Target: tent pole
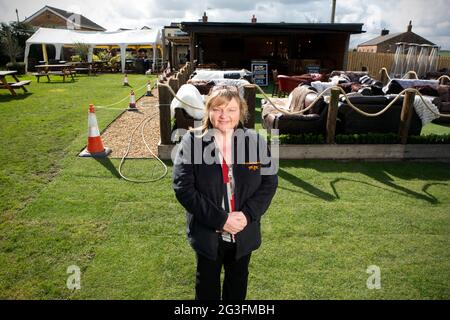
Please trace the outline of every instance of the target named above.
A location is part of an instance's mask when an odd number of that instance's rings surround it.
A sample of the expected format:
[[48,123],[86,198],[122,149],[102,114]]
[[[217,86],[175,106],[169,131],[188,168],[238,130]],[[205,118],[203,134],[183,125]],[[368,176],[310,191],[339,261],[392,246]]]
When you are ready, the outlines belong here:
[[125,69],[126,55],[126,46],[125,44],[121,44],[120,46],[121,56],[121,61],[122,73],[125,73]]
[[55,53],[55,60],[61,60],[61,54],[63,45],[61,44],[57,44],[59,45],[55,45],[56,52]]
[[46,44],[42,44],[43,60],[44,60],[47,65],[48,63],[48,57],[46,48]]
[[25,51],[24,55],[25,69],[25,73],[29,72],[28,71],[28,59],[30,48],[30,44],[28,43],[26,43]]
[[93,52],[94,48],[93,46],[89,46],[88,55],[88,63],[91,63],[93,59]]
[[157,43],[153,44],[153,66],[152,71],[155,72],[156,66],[156,44]]

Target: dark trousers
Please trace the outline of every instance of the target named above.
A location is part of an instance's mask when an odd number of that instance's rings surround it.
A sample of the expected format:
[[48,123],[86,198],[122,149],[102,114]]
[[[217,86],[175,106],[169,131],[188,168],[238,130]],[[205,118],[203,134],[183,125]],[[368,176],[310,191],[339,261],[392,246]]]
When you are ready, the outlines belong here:
[[219,244],[217,261],[211,260],[197,253],[196,292],[195,300],[220,300],[221,290],[220,276],[223,264],[225,270],[222,297],[223,300],[244,300],[247,292],[248,274],[248,269],[251,253],[237,260],[235,259],[236,249],[236,244],[227,242],[219,238]]

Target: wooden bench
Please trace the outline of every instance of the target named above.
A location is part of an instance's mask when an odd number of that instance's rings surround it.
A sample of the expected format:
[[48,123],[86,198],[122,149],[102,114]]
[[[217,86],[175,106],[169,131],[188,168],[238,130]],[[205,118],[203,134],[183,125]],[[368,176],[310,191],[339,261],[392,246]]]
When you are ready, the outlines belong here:
[[[16,89],[20,88],[23,89],[25,93],[29,91],[24,86],[28,85],[32,82],[30,80],[26,80],[20,81],[17,77],[16,75],[17,71],[13,70],[10,71],[0,71],[0,89],[5,89],[9,90],[12,95],[16,96],[15,88]],[[6,80],[6,76],[11,76],[14,78],[15,82],[9,82]]]
[[37,80],[38,83],[40,79],[40,77],[47,77],[49,83],[51,81],[50,78],[51,75],[63,76],[63,82],[65,82],[65,78],[70,76],[72,79],[73,82],[75,80],[74,77],[74,76],[76,73],[76,71],[48,71],[50,72],[42,73],[44,72],[39,73],[35,73],[32,75],[36,76]]
[[20,88],[24,90],[24,92],[28,92],[28,90],[23,86],[28,85],[31,83],[31,80],[23,80],[23,81],[11,83],[9,83],[10,87],[15,88]]
[[40,80],[40,77],[47,77],[49,83],[50,81],[50,79],[48,74],[46,73],[33,73],[34,76],[36,76],[38,84]]

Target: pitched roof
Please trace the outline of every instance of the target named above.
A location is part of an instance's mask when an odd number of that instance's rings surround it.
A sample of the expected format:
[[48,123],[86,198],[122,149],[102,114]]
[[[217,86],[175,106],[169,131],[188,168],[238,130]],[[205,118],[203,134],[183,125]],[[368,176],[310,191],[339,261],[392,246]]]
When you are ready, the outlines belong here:
[[377,37],[365,42],[358,45],[358,47],[361,46],[375,46],[383,43],[387,41],[395,38],[396,42],[409,42],[412,40],[408,40],[412,37],[416,38],[415,39],[414,42],[419,42],[419,44],[426,44],[435,45],[435,44],[431,42],[417,34],[413,32],[405,32],[401,33],[395,33]]
[[[30,21],[43,12],[47,11],[48,10],[54,13],[67,20],[71,18],[74,13],[46,5],[46,6],[41,9],[35,13],[31,16],[27,18],[24,22],[28,22]],[[80,15],[80,27],[84,28],[91,29],[98,31],[106,31],[106,29],[89,19],[82,15]]]
[[180,22],[180,30],[188,32],[204,32],[208,33],[225,32],[242,32],[255,33],[280,32],[284,33],[297,32],[340,32],[354,34],[365,33],[362,30],[363,23],[283,23],[285,22],[277,23],[253,23],[231,22]]

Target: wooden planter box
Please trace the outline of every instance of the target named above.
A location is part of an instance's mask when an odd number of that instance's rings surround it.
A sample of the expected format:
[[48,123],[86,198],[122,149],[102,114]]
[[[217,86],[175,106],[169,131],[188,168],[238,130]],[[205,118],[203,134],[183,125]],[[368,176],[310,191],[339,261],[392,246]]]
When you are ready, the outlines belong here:
[[[427,160],[450,161],[450,144],[355,144],[325,144],[321,145],[279,145],[279,159],[322,159],[345,160],[379,160],[383,161],[390,160]],[[172,150],[175,145],[165,145],[159,144],[158,149],[159,157],[162,159],[170,160]]]
[[326,144],[324,145],[280,145],[279,150],[279,155],[280,159],[325,159],[348,160],[450,160],[450,145],[440,144],[338,144]]

